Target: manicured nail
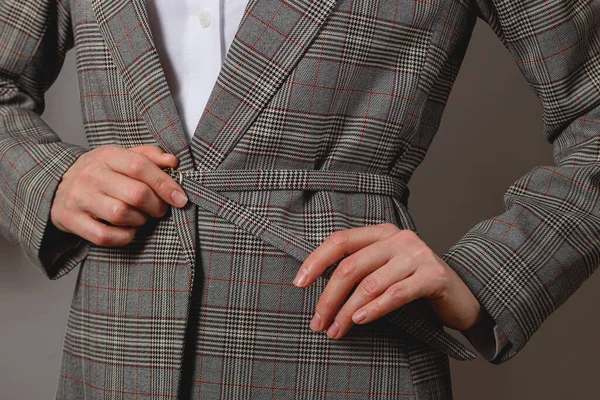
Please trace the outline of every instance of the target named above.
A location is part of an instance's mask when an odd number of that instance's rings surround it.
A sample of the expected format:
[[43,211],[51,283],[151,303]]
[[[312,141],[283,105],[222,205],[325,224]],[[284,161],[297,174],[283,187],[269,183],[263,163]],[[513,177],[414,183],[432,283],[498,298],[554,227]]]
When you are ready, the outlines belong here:
[[306,282],[308,277],[308,272],[306,269],[302,268],[298,273],[295,278],[293,282],[295,286],[299,287],[303,286]]
[[313,331],[320,332],[321,330],[321,317],[316,311],[310,323],[310,327]]
[[188,200],[186,195],[181,192],[177,190],[174,190],[171,195],[171,198],[174,203],[177,207],[182,207],[186,204]]
[[339,330],[339,326],[336,321],[328,328],[327,333],[327,335],[331,338],[333,339],[338,334]]
[[366,311],[364,310],[360,310],[353,315],[352,318],[355,323],[359,323],[365,319],[366,317]]

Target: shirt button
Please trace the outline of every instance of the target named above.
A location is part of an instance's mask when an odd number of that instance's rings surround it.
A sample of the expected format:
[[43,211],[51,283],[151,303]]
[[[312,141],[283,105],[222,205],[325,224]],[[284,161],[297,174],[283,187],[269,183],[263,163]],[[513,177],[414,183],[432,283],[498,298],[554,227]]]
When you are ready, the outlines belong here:
[[200,25],[204,28],[206,28],[210,26],[211,16],[209,12],[207,11],[201,11],[199,15],[199,21]]

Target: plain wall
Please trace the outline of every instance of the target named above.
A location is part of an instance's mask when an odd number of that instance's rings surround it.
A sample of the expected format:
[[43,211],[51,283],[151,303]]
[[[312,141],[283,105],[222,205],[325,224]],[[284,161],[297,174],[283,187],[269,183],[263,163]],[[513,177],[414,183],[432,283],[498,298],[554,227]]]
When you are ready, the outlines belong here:
[[[503,212],[502,195],[509,185],[536,165],[552,164],[552,147],[543,138],[540,106],[511,57],[486,24],[478,21],[466,58],[449,100],[440,129],[423,164],[418,168],[410,185],[409,206],[423,240],[439,254],[443,253],[476,223]],[[455,399],[581,399],[598,397],[596,360],[600,358],[600,323],[594,308],[600,299],[600,276],[595,273],[567,303],[551,316],[519,355],[498,367],[480,359],[470,362],[451,362]],[[77,269],[57,281],[48,280],[24,258],[19,249],[0,237],[0,399],[54,399],[67,315],[77,273]],[[65,141],[82,145],[86,143],[82,127],[73,51],[68,56],[60,77],[49,92],[44,117]]]

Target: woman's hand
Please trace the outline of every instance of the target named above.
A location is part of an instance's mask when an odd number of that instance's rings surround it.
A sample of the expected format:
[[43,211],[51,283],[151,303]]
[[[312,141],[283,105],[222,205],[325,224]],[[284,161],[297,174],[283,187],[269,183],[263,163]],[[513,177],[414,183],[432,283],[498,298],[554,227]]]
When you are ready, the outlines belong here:
[[[306,287],[315,281],[327,267],[347,255],[337,266],[319,299],[314,316],[310,324],[311,329],[320,332],[327,328],[327,335],[334,339],[341,338],[355,324],[364,324],[379,318],[403,305],[420,298],[427,298],[435,314],[445,325],[458,330],[467,330],[480,320],[484,314],[481,306],[470,290],[454,271],[441,259],[412,230],[402,230],[393,224],[385,223],[337,231],[332,234],[314,251],[304,261],[294,281],[297,287]],[[335,316],[335,313],[356,284],[356,289]]]
[[164,152],[160,147],[151,145],[126,148],[113,145],[108,145],[93,149],[81,155],[64,174],[57,188],[51,211],[51,222],[60,231],[75,234],[100,246],[122,246],[131,242],[140,226],[144,225],[150,216],[157,218],[164,216],[169,206],[182,207],[187,203],[187,196],[183,190],[162,168],[177,166],[179,161],[176,156]]

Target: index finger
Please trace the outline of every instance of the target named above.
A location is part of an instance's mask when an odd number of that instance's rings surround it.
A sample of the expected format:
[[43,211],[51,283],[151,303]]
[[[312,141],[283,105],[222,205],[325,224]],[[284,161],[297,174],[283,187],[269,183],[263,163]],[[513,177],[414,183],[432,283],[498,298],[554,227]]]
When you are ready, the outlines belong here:
[[111,157],[105,162],[114,170],[146,184],[162,199],[169,204],[176,207],[183,207],[188,201],[187,196],[181,187],[176,181],[147,157],[133,151],[127,151],[126,156],[120,157]]
[[316,280],[325,270],[329,266],[345,256],[353,253],[375,242],[385,238],[397,232],[400,229],[392,223],[382,223],[384,224],[370,225],[336,231],[329,236],[304,260],[294,281],[294,284],[299,287],[306,287]]

